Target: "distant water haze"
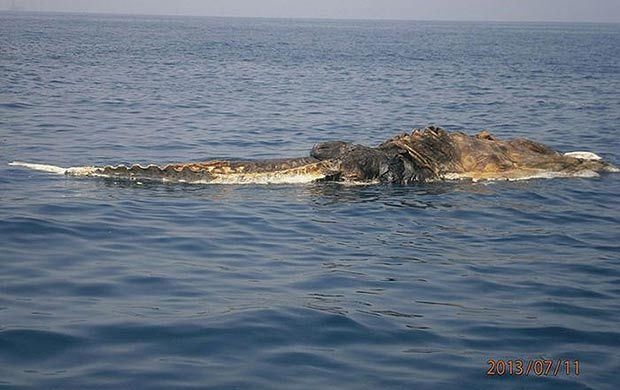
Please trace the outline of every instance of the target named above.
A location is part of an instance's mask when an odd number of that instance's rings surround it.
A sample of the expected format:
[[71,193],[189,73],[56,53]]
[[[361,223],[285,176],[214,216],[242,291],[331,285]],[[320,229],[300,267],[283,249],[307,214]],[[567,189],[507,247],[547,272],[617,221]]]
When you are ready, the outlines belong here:
[[90,12],[141,14],[186,15],[298,18],[383,19],[438,20],[549,21],[578,22],[620,22],[620,0],[469,0],[319,0],[175,0],[110,0],[106,1],[78,0],[0,0],[0,9],[5,10],[68,12]]

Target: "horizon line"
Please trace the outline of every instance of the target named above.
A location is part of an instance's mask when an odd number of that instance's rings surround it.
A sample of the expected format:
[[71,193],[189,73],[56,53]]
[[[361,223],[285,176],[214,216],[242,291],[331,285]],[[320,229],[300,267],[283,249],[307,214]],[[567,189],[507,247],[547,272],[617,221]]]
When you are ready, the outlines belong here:
[[252,16],[230,15],[186,14],[188,13],[151,13],[117,12],[83,11],[49,10],[30,10],[0,9],[0,12],[7,13],[28,13],[51,14],[92,15],[117,16],[158,17],[168,17],[223,18],[254,19],[303,20],[345,21],[386,21],[409,22],[448,22],[493,23],[543,23],[566,24],[620,24],[620,21],[602,21],[580,20],[571,21],[563,20],[552,20],[544,19],[522,20],[482,19],[425,19],[403,18],[373,18],[345,17],[314,17],[292,16]]

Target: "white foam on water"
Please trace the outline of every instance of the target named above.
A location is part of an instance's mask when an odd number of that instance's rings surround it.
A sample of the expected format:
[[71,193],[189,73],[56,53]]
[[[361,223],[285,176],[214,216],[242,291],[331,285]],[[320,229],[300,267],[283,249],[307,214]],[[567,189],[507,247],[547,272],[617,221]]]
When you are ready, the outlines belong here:
[[620,168],[613,166],[609,165],[611,166],[607,166],[603,169],[607,172],[614,173],[618,173],[620,172]]

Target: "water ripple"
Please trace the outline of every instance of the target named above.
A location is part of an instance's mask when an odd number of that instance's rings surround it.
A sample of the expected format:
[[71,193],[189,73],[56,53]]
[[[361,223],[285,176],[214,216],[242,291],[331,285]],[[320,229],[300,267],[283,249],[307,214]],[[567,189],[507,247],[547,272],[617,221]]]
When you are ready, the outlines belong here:
[[[438,183],[415,186],[348,186],[325,182],[304,186],[193,186],[131,183],[52,176],[6,166],[13,159],[74,167],[87,164],[160,163],[226,158],[264,158],[306,155],[314,143],[335,138],[374,146],[397,133],[434,123],[456,131],[475,132],[486,128],[502,137],[528,137],[561,150],[591,150],[618,164],[619,29],[617,25],[280,20],[0,13],[0,336],[0,388],[151,389],[466,388],[617,389],[620,305],[618,174],[586,179],[483,183]],[[581,360],[582,376],[486,378],[487,360],[542,358]]]

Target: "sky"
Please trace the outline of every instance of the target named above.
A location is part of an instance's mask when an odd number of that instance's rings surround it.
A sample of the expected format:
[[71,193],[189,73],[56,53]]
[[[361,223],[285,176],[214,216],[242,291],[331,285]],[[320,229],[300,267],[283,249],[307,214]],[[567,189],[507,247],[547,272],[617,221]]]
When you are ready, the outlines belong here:
[[17,9],[37,11],[100,12],[111,13],[226,16],[294,18],[379,19],[438,20],[546,21],[585,22],[607,22],[620,23],[620,0],[105,0],[0,0],[0,9]]

